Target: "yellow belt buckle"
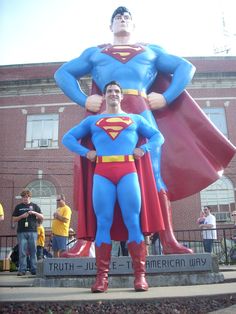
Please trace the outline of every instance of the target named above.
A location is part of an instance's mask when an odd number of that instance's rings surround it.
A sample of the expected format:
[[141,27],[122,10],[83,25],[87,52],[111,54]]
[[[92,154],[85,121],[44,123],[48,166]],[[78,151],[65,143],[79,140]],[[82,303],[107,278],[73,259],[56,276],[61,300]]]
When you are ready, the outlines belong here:
[[97,158],[97,162],[109,163],[110,162],[121,162],[130,161],[134,161],[134,159],[133,155],[127,155],[129,156],[121,155],[113,155],[109,156],[98,156]]
[[129,161],[134,161],[134,159],[133,155],[129,155],[128,158]]

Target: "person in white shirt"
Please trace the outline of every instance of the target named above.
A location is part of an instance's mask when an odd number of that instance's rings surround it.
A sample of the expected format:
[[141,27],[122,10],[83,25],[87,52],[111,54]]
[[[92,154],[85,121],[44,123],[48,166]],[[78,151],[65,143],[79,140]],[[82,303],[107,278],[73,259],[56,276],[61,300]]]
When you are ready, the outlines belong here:
[[215,216],[211,214],[211,207],[209,206],[205,206],[204,208],[205,218],[204,223],[199,225],[199,226],[201,229],[205,229],[207,230],[203,230],[202,234],[203,240],[204,251],[208,253],[210,253],[212,252],[213,242],[216,238],[217,240],[216,223],[216,218]]

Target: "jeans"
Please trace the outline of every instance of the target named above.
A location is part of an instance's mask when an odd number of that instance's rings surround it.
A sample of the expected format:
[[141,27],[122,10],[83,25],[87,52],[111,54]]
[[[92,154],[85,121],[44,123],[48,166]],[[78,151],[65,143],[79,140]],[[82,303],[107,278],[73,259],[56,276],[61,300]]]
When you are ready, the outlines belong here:
[[155,255],[162,255],[162,247],[159,237],[158,240],[157,238],[153,244],[152,242],[152,254]]
[[17,233],[17,236],[19,248],[19,272],[26,272],[27,270],[27,256],[29,257],[30,263],[30,272],[36,272],[37,252],[36,246],[37,236],[37,232],[20,232],[22,233]]
[[203,239],[203,243],[204,249],[205,252],[210,253],[212,252],[213,240],[214,239]]
[[43,250],[44,252],[44,247],[40,246],[37,246],[37,260],[43,259],[44,257],[44,253]]

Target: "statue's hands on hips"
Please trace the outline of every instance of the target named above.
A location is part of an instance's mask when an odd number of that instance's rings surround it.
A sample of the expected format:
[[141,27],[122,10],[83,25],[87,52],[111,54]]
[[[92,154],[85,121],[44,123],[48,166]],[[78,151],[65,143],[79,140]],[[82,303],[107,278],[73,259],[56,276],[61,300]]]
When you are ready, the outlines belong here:
[[144,156],[145,152],[144,153],[143,149],[139,148],[135,148],[133,154],[135,159],[139,159]]
[[150,92],[152,93],[148,94],[147,99],[148,97],[149,105],[151,110],[157,110],[165,107],[167,104],[166,100],[162,94],[154,92]]
[[90,160],[91,162],[95,162],[96,160],[97,154],[95,150],[93,150],[89,151],[86,155],[86,158]]
[[85,108],[90,111],[93,112],[98,112],[100,109],[102,104],[103,98],[102,96],[95,94],[94,95],[88,96],[85,104]]

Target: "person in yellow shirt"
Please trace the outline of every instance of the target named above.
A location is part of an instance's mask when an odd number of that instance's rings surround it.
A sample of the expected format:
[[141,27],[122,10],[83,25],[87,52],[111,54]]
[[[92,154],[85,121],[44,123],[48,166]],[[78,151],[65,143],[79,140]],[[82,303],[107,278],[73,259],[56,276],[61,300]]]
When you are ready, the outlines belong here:
[[37,258],[38,260],[43,259],[44,254],[43,252],[45,244],[45,232],[44,228],[42,224],[42,221],[38,220],[37,225],[37,235],[38,233],[37,242]]
[[69,229],[71,217],[71,212],[72,214],[70,207],[66,205],[65,198],[66,197],[62,194],[57,196],[57,206],[58,206],[57,210],[53,215],[54,218],[52,222],[52,248],[54,253],[54,257],[60,257],[61,252],[65,251],[66,250],[66,246],[69,233]]
[[0,202],[0,221],[3,221],[4,219],[4,212],[2,204]]

